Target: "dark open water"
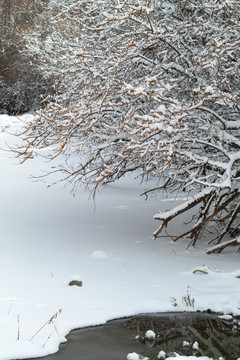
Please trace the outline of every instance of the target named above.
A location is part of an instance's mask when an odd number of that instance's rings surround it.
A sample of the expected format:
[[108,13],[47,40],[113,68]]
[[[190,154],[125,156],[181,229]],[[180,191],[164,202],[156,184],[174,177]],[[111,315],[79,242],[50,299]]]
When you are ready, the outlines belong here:
[[[41,359],[48,360],[126,360],[128,353],[135,352],[152,360],[157,360],[157,355],[161,349],[167,353],[176,352],[181,355],[209,356],[214,359],[218,359],[222,357],[226,360],[237,360],[240,356],[240,319],[237,319],[229,321],[220,319],[217,315],[202,313],[160,313],[158,314],[144,314],[128,318],[115,320],[109,322],[101,326],[85,328],[73,331],[67,336],[68,342],[61,345],[58,352]],[[144,336],[147,330],[153,330],[156,335],[155,341],[147,341]],[[193,350],[192,345],[196,340],[199,345],[198,350]],[[190,346],[183,346],[183,341],[189,342]]]

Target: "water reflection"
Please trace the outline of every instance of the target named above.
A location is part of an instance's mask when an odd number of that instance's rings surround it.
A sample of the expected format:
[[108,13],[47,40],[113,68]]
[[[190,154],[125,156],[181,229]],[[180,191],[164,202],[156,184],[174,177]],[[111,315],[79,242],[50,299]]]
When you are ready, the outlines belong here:
[[[68,336],[68,342],[60,346],[59,352],[43,359],[48,360],[126,360],[128,353],[135,352],[148,358],[151,360],[156,359],[161,350],[169,354],[175,352],[181,355],[209,356],[214,359],[218,359],[222,357],[226,360],[237,360],[240,356],[240,319],[224,320],[213,314],[201,313],[161,313],[159,314],[144,314],[125,319],[113,320],[104,325],[95,327],[85,328],[73,331]],[[147,330],[152,330],[156,335],[155,339],[146,339],[145,334]]]

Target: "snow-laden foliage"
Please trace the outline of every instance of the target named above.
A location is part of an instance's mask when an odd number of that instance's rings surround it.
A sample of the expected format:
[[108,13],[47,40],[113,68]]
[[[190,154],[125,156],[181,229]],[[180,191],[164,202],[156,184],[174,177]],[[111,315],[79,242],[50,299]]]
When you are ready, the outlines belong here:
[[28,40],[28,51],[34,53],[44,71],[55,74],[58,94],[43,112],[39,113],[24,133],[25,146],[17,150],[22,160],[34,157],[42,149],[49,150],[49,158],[54,158],[61,154],[66,155],[66,162],[59,170],[63,172],[65,180],[75,187],[80,183],[100,185],[115,181],[128,172],[136,171],[145,180],[159,178],[159,186],[149,190],[144,194],[164,188],[179,189],[194,194],[183,204],[168,212],[155,214],[155,219],[160,220],[162,224],[154,234],[155,238],[166,228],[169,221],[195,207],[195,213],[190,230],[183,234],[172,236],[175,241],[184,236],[189,236],[193,245],[208,230],[212,231],[212,241],[220,242],[229,233],[238,237],[240,201],[240,105],[239,98],[240,32],[239,28],[240,5],[238,1],[232,0],[220,1],[216,0],[122,1],[93,1],[81,2],[70,0],[62,2],[50,1],[46,13],[42,15],[36,31]]
[[[15,82],[9,82],[8,76],[4,77],[0,75],[0,92],[1,96],[0,101],[0,112],[14,115],[14,114],[18,115],[34,109],[39,109],[41,106],[41,101],[48,96],[48,94],[52,92],[51,89],[50,84],[46,82],[46,79],[41,79],[41,76],[32,69],[20,68],[15,73]],[[9,71],[14,72],[15,69],[10,67]]]

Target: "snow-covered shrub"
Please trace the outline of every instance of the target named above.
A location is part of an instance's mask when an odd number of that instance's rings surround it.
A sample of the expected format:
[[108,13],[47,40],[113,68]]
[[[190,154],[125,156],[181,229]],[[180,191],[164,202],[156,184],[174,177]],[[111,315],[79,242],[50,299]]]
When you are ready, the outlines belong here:
[[172,0],[161,2],[146,0],[110,1],[95,1],[81,2],[70,0],[63,7],[62,2],[50,1],[47,11],[41,18],[48,27],[38,24],[38,28],[27,41],[27,49],[38,59],[41,69],[56,76],[58,94],[43,112],[39,113],[25,131],[26,147],[17,151],[24,159],[34,156],[40,148],[51,148],[49,157],[54,158],[61,154],[66,155],[66,162],[61,169],[66,181],[72,184],[74,188],[80,183],[100,185],[111,183],[127,173],[136,171],[145,180],[157,178],[160,186],[148,189],[145,194],[165,188],[193,193],[185,203],[168,212],[155,214],[155,219],[161,221],[161,225],[154,235],[155,239],[167,226],[169,221],[191,209],[196,209],[191,229],[179,235],[171,236],[175,241],[184,236],[189,236],[193,245],[210,229],[212,234],[211,240],[220,243],[228,233],[236,237],[235,245],[240,243],[237,233],[239,229],[240,191],[240,101],[239,90],[240,80],[239,67],[240,51],[238,18],[240,13],[240,3],[235,0],[222,1],[212,0]]
[[38,109],[42,107],[41,102],[49,95],[53,93],[51,86],[51,80],[43,78],[39,73],[39,72],[33,65],[31,61],[28,57],[22,55],[19,52],[21,48],[16,45],[9,47],[3,47],[2,53],[0,57],[0,113],[6,113],[14,115],[21,114],[30,110]]
[[48,96],[51,91],[49,85],[33,72],[32,74],[26,71],[18,78],[16,78],[16,82],[12,83],[6,83],[4,78],[0,75],[0,91],[1,95],[0,102],[0,113],[5,113],[13,115],[18,115],[28,111],[41,108],[41,101]]

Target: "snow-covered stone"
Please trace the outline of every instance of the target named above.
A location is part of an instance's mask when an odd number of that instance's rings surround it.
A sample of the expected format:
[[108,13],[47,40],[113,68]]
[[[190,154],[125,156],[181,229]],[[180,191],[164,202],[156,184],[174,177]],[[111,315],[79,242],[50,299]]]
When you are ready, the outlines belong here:
[[127,356],[127,360],[149,360],[149,358],[147,357],[145,357],[136,353],[137,352],[132,352],[134,353],[129,353]]
[[150,330],[148,330],[145,334],[145,338],[149,340],[154,340],[156,337],[156,335],[154,331]]
[[158,355],[158,359],[165,359],[166,357],[166,352],[162,350],[160,351],[159,351]]
[[192,346],[193,350],[194,350],[198,351],[199,347],[199,345],[197,341],[195,341]]
[[219,318],[225,320],[229,320],[229,321],[233,319],[233,316],[231,315],[219,315]]
[[127,356],[127,360],[139,360],[140,359],[139,355],[135,352],[131,353],[130,352]]

